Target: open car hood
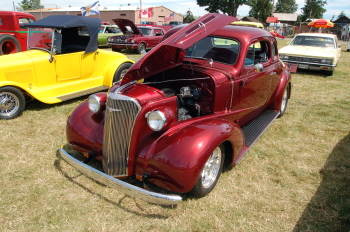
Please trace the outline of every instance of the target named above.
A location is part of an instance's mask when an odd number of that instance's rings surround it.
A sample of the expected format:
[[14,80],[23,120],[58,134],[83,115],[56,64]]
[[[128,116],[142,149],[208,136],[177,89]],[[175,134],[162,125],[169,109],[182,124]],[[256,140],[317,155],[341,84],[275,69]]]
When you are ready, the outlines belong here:
[[132,34],[141,35],[143,34],[141,33],[133,22],[127,19],[121,19],[117,18],[119,19],[112,19],[116,24],[122,32],[123,34],[127,34],[125,33],[130,30],[127,29],[127,27],[131,28],[132,32]]
[[101,20],[97,18],[90,18],[81,16],[67,15],[52,15],[34,22],[28,24],[24,24],[25,27],[36,28],[54,28],[58,29],[73,28],[84,27],[87,29],[90,39],[85,51],[85,53],[88,53],[96,51],[98,47],[97,42],[98,37],[99,29],[101,25]]
[[[213,14],[208,14],[198,19],[187,26],[179,30],[169,37],[165,39],[157,46],[150,51],[133,65],[125,75],[122,81],[122,85],[128,82],[140,80],[182,64],[185,54],[185,49],[191,46],[198,41],[225,26],[237,20],[237,18],[217,13],[211,13]],[[177,29],[175,27],[168,32],[170,32]]]

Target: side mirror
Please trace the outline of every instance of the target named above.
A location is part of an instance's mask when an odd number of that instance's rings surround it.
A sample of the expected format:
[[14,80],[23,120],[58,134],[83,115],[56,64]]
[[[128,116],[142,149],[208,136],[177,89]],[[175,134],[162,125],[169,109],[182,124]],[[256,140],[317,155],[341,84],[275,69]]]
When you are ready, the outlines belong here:
[[259,72],[263,71],[263,65],[259,63],[257,64],[255,64],[255,68],[254,69],[256,73],[261,73]]

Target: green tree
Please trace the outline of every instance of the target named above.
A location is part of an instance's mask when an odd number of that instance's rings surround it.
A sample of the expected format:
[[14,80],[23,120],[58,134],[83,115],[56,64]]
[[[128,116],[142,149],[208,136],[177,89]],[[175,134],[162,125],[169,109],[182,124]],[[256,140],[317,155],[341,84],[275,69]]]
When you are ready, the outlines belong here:
[[265,22],[267,18],[267,17],[271,16],[272,4],[273,3],[269,0],[251,0],[246,4],[250,6],[251,6],[251,10],[249,12],[249,16],[255,18],[261,22]]
[[323,7],[327,4],[327,0],[305,0],[305,4],[303,8],[301,8],[302,12],[301,17],[301,19],[303,22],[307,20],[305,19],[311,18],[318,19],[323,18],[323,14],[327,11]]
[[341,19],[339,18],[343,17],[347,15],[343,12],[345,11],[340,11],[342,12],[338,15],[337,19]]
[[189,10],[188,10],[185,15],[184,18],[183,22],[186,23],[190,23],[194,21],[195,21],[195,19],[191,11]]
[[31,10],[42,9],[44,6],[40,4],[40,0],[22,0],[19,4],[20,8],[24,10],[24,11],[28,10]]
[[276,4],[274,12],[279,13],[295,13],[297,11],[298,7],[298,6],[295,1],[296,0],[278,0]]
[[250,0],[197,0],[197,4],[202,7],[207,6],[209,6],[208,7],[204,9],[211,13],[217,13],[221,12],[230,16],[236,17],[238,8],[240,6],[247,3]]

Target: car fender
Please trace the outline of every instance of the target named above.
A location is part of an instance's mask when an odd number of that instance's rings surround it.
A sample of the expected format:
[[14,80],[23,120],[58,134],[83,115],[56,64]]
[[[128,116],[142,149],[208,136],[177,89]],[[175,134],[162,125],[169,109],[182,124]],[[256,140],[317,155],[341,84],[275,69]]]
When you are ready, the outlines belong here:
[[195,184],[206,162],[214,149],[222,143],[228,140],[231,144],[233,153],[239,153],[243,146],[243,136],[239,126],[227,120],[218,118],[213,118],[195,122],[184,127],[179,127],[175,130],[171,130],[169,133],[165,133],[149,145],[145,145],[141,151],[139,159],[136,163],[136,170],[141,171],[140,166],[144,165],[143,169],[148,175],[149,181],[163,188],[177,192],[187,192],[191,190]]
[[276,88],[274,96],[275,96],[274,100],[271,107],[269,107],[273,110],[280,110],[280,106],[281,107],[284,90],[286,89],[289,84],[290,86],[288,98],[289,99],[291,95],[291,75],[287,68],[282,72],[280,81]]
[[116,52],[107,51],[99,50],[100,53],[107,53],[103,55],[104,59],[99,60],[99,65],[103,67],[104,67],[104,69],[103,73],[104,77],[103,84],[110,87],[112,86],[114,75],[117,70],[122,64],[126,63],[130,63],[134,64],[135,62],[134,61],[129,59],[124,55],[120,53]]
[[[96,135],[103,133],[104,120],[105,116],[105,111],[101,110],[100,112],[94,113],[89,109],[87,100],[77,106],[71,113],[68,117],[66,128],[67,141],[72,148],[81,152],[89,152],[93,150],[95,151],[97,156],[102,155],[102,145],[101,141],[96,140],[101,137]],[[104,107],[106,99],[106,93],[102,92],[100,93],[94,93],[99,97],[101,102]]]
[[42,102],[44,102],[43,99],[37,97],[35,93],[26,85],[20,84],[16,82],[8,81],[1,81],[0,84],[0,88],[3,87],[9,86],[14,87],[18,89],[24,94],[34,98]]

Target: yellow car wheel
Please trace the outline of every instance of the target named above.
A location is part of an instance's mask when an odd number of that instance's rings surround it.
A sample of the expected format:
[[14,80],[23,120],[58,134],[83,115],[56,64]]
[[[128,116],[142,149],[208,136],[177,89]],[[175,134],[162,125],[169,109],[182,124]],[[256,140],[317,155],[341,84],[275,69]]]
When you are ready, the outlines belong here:
[[121,80],[132,65],[132,63],[125,63],[120,66],[119,67],[116,71],[114,75],[113,82],[113,83]]
[[25,105],[25,99],[21,91],[16,88],[12,87],[3,87],[1,88],[0,89],[0,119],[12,119],[19,116],[24,111]]

